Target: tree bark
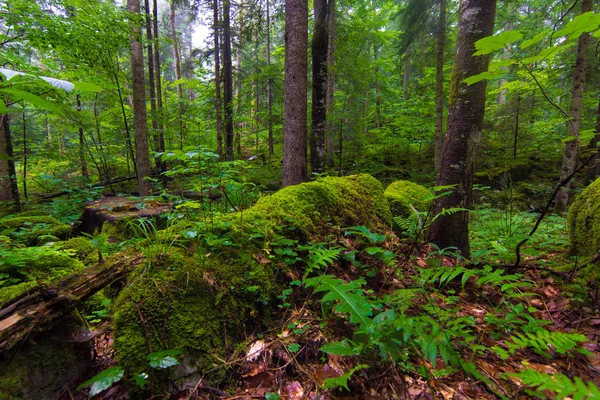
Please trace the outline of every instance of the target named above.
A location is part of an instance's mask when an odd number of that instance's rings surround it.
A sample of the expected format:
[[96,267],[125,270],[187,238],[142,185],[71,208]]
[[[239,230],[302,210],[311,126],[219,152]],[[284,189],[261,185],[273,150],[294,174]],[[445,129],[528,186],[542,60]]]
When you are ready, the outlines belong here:
[[215,85],[215,105],[216,121],[217,143],[217,152],[221,161],[223,158],[223,143],[222,120],[221,93],[221,89],[220,74],[221,70],[220,63],[219,30],[219,23],[218,0],[213,0],[213,24],[214,46],[214,63]]
[[596,122],[595,131],[595,135],[590,144],[590,148],[592,152],[596,152],[596,155],[592,161],[590,162],[589,167],[586,172],[586,181],[588,184],[594,181],[598,177],[600,176],[600,154],[597,153],[600,149],[600,100],[597,109]]
[[[136,155],[139,196],[145,196],[150,195],[150,182],[145,178],[150,177],[147,118],[143,60],[143,48],[141,43],[136,39],[141,37],[141,27],[132,22],[131,27],[133,32],[130,36],[132,47],[131,59],[133,106]],[[140,12],[140,0],[128,0],[128,11],[137,14]]]
[[[559,182],[562,182],[566,177],[570,176],[577,167],[580,150],[580,145],[579,134],[581,123],[581,119],[584,87],[585,83],[587,59],[587,51],[590,39],[590,33],[584,33],[579,37],[577,46],[575,67],[573,77],[573,86],[570,110],[569,115],[571,119],[567,124],[569,141],[566,143]],[[571,180],[558,192],[554,209],[555,213],[564,213],[571,196],[571,191],[574,180]],[[581,14],[592,10],[592,0],[582,0]]]
[[[157,4],[158,0],[153,0],[153,39],[154,47],[153,45],[154,55],[153,59],[154,63],[154,70],[156,82],[157,120],[158,127],[159,145],[158,152],[165,152],[164,128],[163,119],[162,87],[161,82],[161,72],[159,52],[159,41],[158,18],[158,8]],[[157,166],[161,172],[166,172],[166,163],[161,161],[159,157],[157,160]]]
[[428,234],[428,239],[440,248],[456,247],[464,257],[470,257],[470,250],[468,234],[468,211],[458,211],[445,215],[440,215],[444,210],[455,208],[469,208],[472,204],[472,191],[475,151],[481,135],[485,105],[486,82],[484,81],[469,86],[463,82],[465,78],[486,71],[489,63],[489,56],[473,56],[476,41],[493,33],[496,0],[460,0],[458,32],[455,60],[452,73],[447,133],[444,142],[440,171],[437,176],[436,186],[453,186],[450,194],[440,197],[435,201],[432,215],[439,216],[433,221]]
[[436,70],[436,103],[435,107],[436,117],[435,155],[435,165],[436,175],[440,171],[442,156],[442,152],[444,140],[444,131],[443,127],[444,119],[443,107],[444,103],[444,87],[443,89],[444,77],[443,69],[444,67],[444,59],[446,35],[446,0],[440,0],[440,4],[438,24],[437,39]]
[[[149,0],[144,0],[144,4],[146,17],[146,26],[147,50],[147,56],[148,76],[151,105],[152,133],[154,148],[154,152],[160,152],[160,142],[157,116],[156,93],[156,87],[154,69],[153,37],[152,21]],[[155,158],[155,162],[157,169],[160,169],[160,157]]]
[[0,201],[6,201],[11,202],[13,211],[20,212],[21,208],[14,158],[12,139],[8,114],[0,115]]
[[310,157],[311,171],[317,173],[323,173],[325,165],[325,138],[327,117],[326,112],[327,82],[328,29],[327,22],[328,5],[326,0],[314,0],[314,24],[312,42],[312,74],[313,78],[312,87],[312,122],[310,142]]
[[308,65],[307,58],[308,34],[308,0],[285,0],[285,66],[284,89],[284,132],[282,178],[283,187],[298,184],[307,180],[307,80]]
[[269,75],[267,83],[267,97],[268,119],[268,140],[269,154],[274,155],[273,123],[272,118],[272,88],[271,65],[271,52],[270,13],[269,0],[265,0],[266,4],[266,34],[267,38],[266,49],[266,56],[267,68]]
[[225,128],[226,150],[226,160],[230,161],[233,160],[233,138],[234,134],[233,129],[233,77],[232,64],[231,41],[230,10],[230,0],[223,0],[223,25],[224,30],[223,57],[224,89],[224,106]]
[[178,103],[178,115],[179,137],[179,145],[180,149],[183,149],[184,139],[184,129],[183,116],[184,112],[183,107],[183,88],[181,82],[179,82],[182,78],[181,69],[180,50],[178,34],[177,33],[175,21],[176,17],[175,2],[171,0],[169,12],[169,17],[172,41],[173,43],[173,54],[175,71],[175,75],[177,83]]
[[334,142],[335,136],[334,109],[335,79],[335,39],[336,17],[336,0],[329,0],[329,13],[328,44],[327,67],[328,71],[327,78],[327,95],[326,99],[327,119],[327,133],[326,152],[327,164],[331,169],[334,165]]
[[374,44],[373,49],[373,55],[375,66],[375,92],[376,90],[375,103],[376,107],[375,112],[375,125],[376,129],[381,128],[381,88],[380,77],[379,54],[379,46],[376,44]]
[[[87,180],[89,179],[89,175],[86,161],[85,156],[85,144],[83,126],[80,125],[78,130],[79,138],[79,157],[80,165],[82,176]],[[82,107],[81,103],[80,94],[77,94],[76,98],[77,106],[77,111],[80,112],[82,111]]]

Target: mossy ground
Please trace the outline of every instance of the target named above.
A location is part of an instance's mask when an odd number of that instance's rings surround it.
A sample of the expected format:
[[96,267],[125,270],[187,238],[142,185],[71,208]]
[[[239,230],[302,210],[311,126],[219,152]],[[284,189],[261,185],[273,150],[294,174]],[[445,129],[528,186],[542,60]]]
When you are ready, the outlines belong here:
[[23,216],[20,215],[16,216],[11,216],[0,219],[0,234],[11,237],[16,240],[29,245],[41,244],[39,242],[40,237],[50,235],[62,240],[67,238],[71,233],[71,229],[70,225],[61,223],[58,219],[45,215]]
[[585,255],[592,256],[600,250],[600,177],[585,189],[581,194],[576,197],[569,210],[568,217],[568,221],[571,244],[571,252],[575,255]]
[[[412,182],[404,180],[399,180],[390,184],[385,190],[384,194],[390,206],[393,217],[407,218],[414,214],[416,210],[420,212],[428,212],[431,206],[431,193],[427,188]],[[399,227],[394,223],[394,229],[398,231]]]

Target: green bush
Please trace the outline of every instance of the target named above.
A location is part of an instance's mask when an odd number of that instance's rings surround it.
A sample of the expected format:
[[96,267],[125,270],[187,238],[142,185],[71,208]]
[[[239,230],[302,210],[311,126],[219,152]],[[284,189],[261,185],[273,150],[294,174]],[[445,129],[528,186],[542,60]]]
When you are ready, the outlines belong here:
[[593,255],[600,250],[600,177],[585,189],[575,200],[570,207],[568,217],[569,232],[571,244],[571,252],[575,255]]

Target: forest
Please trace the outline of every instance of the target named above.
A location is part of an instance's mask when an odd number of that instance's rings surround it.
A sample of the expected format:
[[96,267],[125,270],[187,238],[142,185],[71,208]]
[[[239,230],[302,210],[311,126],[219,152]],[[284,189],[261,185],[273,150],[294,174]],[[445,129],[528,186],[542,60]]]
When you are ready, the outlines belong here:
[[593,0],[0,0],[0,399],[282,399],[600,399],[600,15]]

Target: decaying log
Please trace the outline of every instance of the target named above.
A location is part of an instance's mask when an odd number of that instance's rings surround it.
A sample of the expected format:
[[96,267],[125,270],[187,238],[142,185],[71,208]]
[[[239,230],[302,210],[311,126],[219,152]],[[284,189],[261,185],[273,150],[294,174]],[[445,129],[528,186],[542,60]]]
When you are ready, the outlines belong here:
[[80,303],[111,283],[122,278],[141,261],[142,256],[132,256],[120,253],[116,257],[103,263],[99,263],[83,271],[77,273],[49,286],[43,285],[36,288],[27,295],[3,307],[0,311],[0,353],[4,352],[35,334],[47,330],[64,316],[69,315]]

